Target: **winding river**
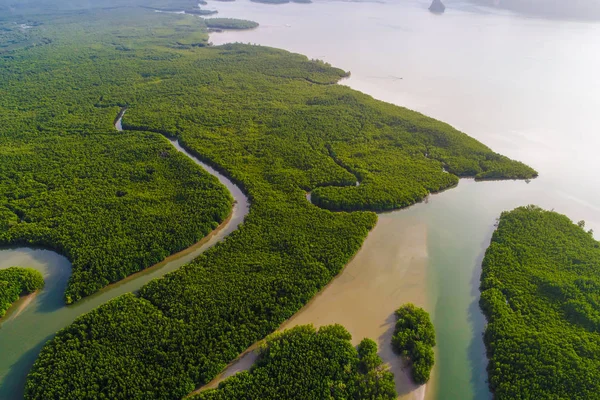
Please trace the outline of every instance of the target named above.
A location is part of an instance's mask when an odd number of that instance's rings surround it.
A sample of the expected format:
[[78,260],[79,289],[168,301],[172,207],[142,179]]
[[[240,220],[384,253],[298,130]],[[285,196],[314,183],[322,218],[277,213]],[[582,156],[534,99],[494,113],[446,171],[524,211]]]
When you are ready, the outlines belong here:
[[[224,176],[186,151],[176,140],[168,140],[174,147],[219,180],[231,193],[235,201],[232,212],[226,221],[200,242],[184,250],[169,257],[160,263],[105,288],[99,292],[72,305],[65,306],[63,294],[71,272],[71,263],[64,257],[50,250],[29,248],[10,248],[0,250],[0,268],[18,266],[35,268],[43,274],[46,284],[44,289],[36,294],[20,299],[0,322],[0,400],[22,400],[26,376],[44,343],[58,331],[79,316],[122,294],[135,291],[151,280],[162,276],[190,262],[207,249],[221,241],[237,228],[249,211],[249,201],[245,194],[232,182]],[[121,120],[125,110],[121,110],[115,123],[115,128],[122,131]]]

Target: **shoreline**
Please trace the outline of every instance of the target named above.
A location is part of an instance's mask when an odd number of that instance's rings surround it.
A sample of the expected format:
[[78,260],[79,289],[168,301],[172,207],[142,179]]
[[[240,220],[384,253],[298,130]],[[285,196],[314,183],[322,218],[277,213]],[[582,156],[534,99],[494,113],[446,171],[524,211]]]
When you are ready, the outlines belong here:
[[[91,300],[106,293],[143,276],[149,274],[156,272],[166,265],[195,252],[198,251],[219,233],[224,230],[231,221],[236,213],[238,206],[237,201],[234,201],[232,210],[225,220],[199,241],[184,249],[170,255],[159,262],[139,271],[135,272],[120,280],[109,284],[96,292],[75,302],[69,304],[63,303],[67,307],[76,307],[79,303],[83,303]],[[17,316],[7,317],[14,312],[14,306],[22,302],[27,299],[27,305],[34,300],[39,291],[34,292],[20,297],[9,309],[3,318],[0,318],[0,325],[4,322],[8,321]],[[35,246],[16,246],[1,247],[0,250],[18,250],[22,249],[33,250],[43,250],[52,252],[59,256],[67,258],[51,247]],[[138,292],[135,289],[133,293]],[[19,313],[23,311],[20,308]]]
[[[391,342],[395,321],[395,310],[404,303],[413,302],[425,306],[429,303],[426,292],[428,270],[427,265],[427,230],[425,224],[409,219],[404,225],[404,229],[398,230],[394,222],[396,214],[388,213],[384,215],[378,215],[379,221],[367,237],[361,248],[339,273],[304,305],[298,312],[280,325],[276,331],[282,331],[298,325],[312,324],[316,327],[336,323],[343,325],[353,335],[352,342],[355,346],[366,336],[378,342],[378,353],[393,374],[399,400],[425,400],[426,385],[415,386],[410,377],[410,373],[404,366],[404,361],[392,351]],[[250,369],[258,355],[255,351],[262,341],[258,341],[243,352],[213,379],[190,394],[218,387],[219,383],[240,371]],[[395,240],[388,240],[390,235],[395,236]]]
[[12,316],[11,319],[14,319],[18,317],[31,303],[37,296],[39,292],[39,290],[37,290],[27,295],[21,297],[20,300],[22,300],[21,304]]
[[[261,339],[253,344],[241,353],[224,368],[219,374],[206,384],[197,388],[187,396],[209,389],[218,387],[219,383],[238,372],[249,369],[257,358],[259,356],[255,351],[265,339]],[[273,332],[278,332],[286,329],[286,324],[287,324],[312,303],[343,274],[347,267],[350,265],[360,252],[364,246],[368,236],[367,237],[361,246],[361,247],[350,259],[343,267],[337,275],[336,275],[299,310],[289,318],[280,324],[278,328]],[[252,361],[247,368],[237,371],[230,371],[230,369],[234,367],[239,363],[247,364],[247,359],[251,359]],[[369,234],[376,228],[379,218],[378,220]]]

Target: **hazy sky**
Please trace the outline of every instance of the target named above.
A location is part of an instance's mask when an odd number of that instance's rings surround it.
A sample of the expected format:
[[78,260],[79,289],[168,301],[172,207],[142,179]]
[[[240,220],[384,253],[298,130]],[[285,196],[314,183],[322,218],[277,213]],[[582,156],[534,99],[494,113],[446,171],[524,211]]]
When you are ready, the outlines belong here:
[[[532,14],[556,17],[583,19],[600,19],[600,0],[471,0],[478,3],[488,5],[493,5],[512,10]],[[457,2],[457,0],[446,0],[446,3],[450,3]]]

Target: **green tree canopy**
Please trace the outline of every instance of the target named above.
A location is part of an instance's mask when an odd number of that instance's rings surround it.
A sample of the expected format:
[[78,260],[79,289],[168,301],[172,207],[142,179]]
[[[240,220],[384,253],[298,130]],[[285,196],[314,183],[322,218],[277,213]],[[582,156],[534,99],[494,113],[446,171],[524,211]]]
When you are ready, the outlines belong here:
[[529,206],[503,213],[484,258],[481,280],[481,307],[488,321],[484,337],[489,359],[489,384],[497,399],[597,399],[600,391],[600,244],[585,229],[583,223],[575,224],[564,215]]
[[0,269],[0,318],[4,316],[6,312],[14,302],[18,300],[20,296],[32,293],[44,287],[44,279],[40,272],[29,268],[11,267],[6,269]]
[[284,332],[271,335],[267,340],[255,365],[248,371],[241,372],[220,383],[218,389],[206,390],[193,397],[196,400],[287,399],[291,400],[352,399],[392,400],[397,398],[392,375],[383,364],[377,353],[377,344],[370,339],[365,339],[358,345],[358,351],[350,343],[351,335],[340,325],[324,326],[317,331],[312,325],[294,327]]
[[423,384],[429,380],[431,370],[434,364],[434,355],[433,348],[436,344],[434,327],[427,312],[421,308],[417,307],[413,304],[409,303],[399,308],[396,312],[397,319],[394,332],[392,339],[392,344],[394,351],[406,359],[411,366],[411,372],[414,383]]

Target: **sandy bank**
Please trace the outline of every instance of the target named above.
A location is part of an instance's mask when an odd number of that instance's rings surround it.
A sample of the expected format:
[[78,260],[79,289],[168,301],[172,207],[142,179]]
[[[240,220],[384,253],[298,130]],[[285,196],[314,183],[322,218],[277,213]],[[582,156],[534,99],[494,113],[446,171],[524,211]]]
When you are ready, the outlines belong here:
[[36,297],[39,291],[34,292],[29,294],[21,297],[14,303],[12,305],[7,311],[4,317],[0,318],[0,326],[4,322],[12,320],[18,317],[31,303]]
[[[368,337],[377,341],[380,348],[380,356],[390,367],[395,376],[396,386],[400,399],[421,400],[425,398],[425,388],[414,385],[403,366],[402,360],[392,352],[390,343],[395,321],[394,310],[406,302],[412,302],[427,309],[427,226],[419,221],[404,219],[398,222],[398,212],[379,215],[379,221],[355,257],[337,277],[296,314],[278,329],[285,330],[298,325],[311,324],[318,326],[339,323],[346,327],[352,335],[354,344],[358,344],[363,338]],[[255,352],[247,351],[220,375],[201,389],[217,387],[219,382],[228,377],[251,366],[256,357]]]

